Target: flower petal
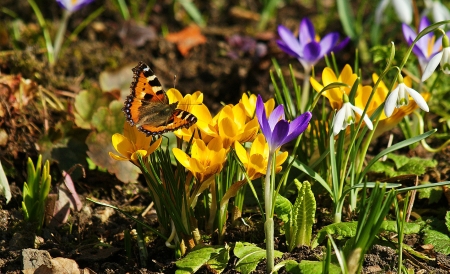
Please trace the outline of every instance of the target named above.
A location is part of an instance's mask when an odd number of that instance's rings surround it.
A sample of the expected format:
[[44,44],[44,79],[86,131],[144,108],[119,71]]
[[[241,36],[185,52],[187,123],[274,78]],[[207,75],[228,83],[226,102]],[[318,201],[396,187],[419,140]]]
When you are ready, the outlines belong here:
[[127,138],[121,134],[117,133],[115,133],[112,137],[112,143],[117,152],[118,152],[129,159],[129,158],[134,151],[134,149],[133,145],[128,138]]
[[437,54],[430,60],[425,69],[422,76],[421,81],[423,82],[429,78],[432,75],[439,64],[442,58],[443,53],[441,52]]
[[301,115],[292,121],[289,125],[289,132],[287,137],[285,138],[284,143],[287,143],[298,137],[298,136],[306,130],[310,121],[312,116],[311,112],[306,112]]
[[286,143],[285,140],[289,132],[289,123],[285,120],[281,120],[276,124],[274,129],[272,133],[272,137],[271,140],[268,140],[270,151],[271,154],[284,144]]
[[427,112],[429,112],[429,108],[425,100],[420,93],[419,93],[415,90],[406,86],[405,87],[405,88],[409,94],[414,100],[421,109]]
[[300,56],[302,55],[301,51],[301,47],[300,43],[297,39],[292,33],[289,29],[282,25],[278,25],[278,33],[280,37],[286,46],[293,52],[297,55]]
[[268,143],[271,138],[272,134],[267,118],[265,109],[264,104],[260,95],[258,95],[256,106],[256,116],[257,118],[262,132],[268,141]]
[[292,56],[297,58],[301,58],[302,56],[303,55],[298,55],[300,54],[296,52],[291,49],[285,42],[281,40],[278,40],[276,41],[279,48],[286,53]]
[[249,161],[249,157],[247,152],[245,149],[239,142],[235,141],[234,144],[235,151],[237,156],[244,166],[246,166],[247,165]]
[[305,45],[304,50],[304,55],[302,59],[311,65],[315,65],[315,63],[324,55],[321,55],[321,47],[319,43],[315,41],[311,41],[311,42]]
[[411,24],[412,20],[412,4],[410,0],[394,0],[392,2],[397,15],[402,22],[407,24]]
[[339,34],[335,32],[333,32],[326,35],[321,39],[320,44],[320,55],[323,56],[331,52],[331,51],[334,47],[339,39]]
[[384,110],[386,117],[390,117],[392,114],[397,104],[397,100],[399,91],[399,85],[392,91],[386,99],[385,103]]
[[285,118],[284,113],[284,109],[283,105],[280,105],[276,107],[270,115],[268,122],[271,129],[273,131],[274,128],[278,121],[286,119]]
[[[371,130],[373,129],[373,125],[372,122],[366,113],[363,118],[364,122],[365,122],[367,127]],[[355,106],[351,105],[350,104],[351,109],[361,117],[363,110]]]
[[299,29],[299,40],[301,44],[301,45],[305,45],[310,42],[315,40],[315,30],[313,25],[309,18],[305,18],[301,21]]
[[332,124],[333,130],[333,134],[335,135],[339,134],[339,133],[343,128],[342,129],[344,122],[346,112],[347,104],[346,102],[342,107],[336,114],[333,120]]

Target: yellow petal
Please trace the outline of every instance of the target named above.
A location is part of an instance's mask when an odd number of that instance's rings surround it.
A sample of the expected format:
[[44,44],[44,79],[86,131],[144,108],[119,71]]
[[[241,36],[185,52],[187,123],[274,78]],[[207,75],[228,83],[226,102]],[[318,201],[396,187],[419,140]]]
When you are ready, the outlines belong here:
[[235,141],[234,146],[236,154],[241,162],[242,162],[245,167],[248,164],[249,158],[248,154],[246,150],[239,142]]
[[323,70],[322,75],[322,81],[324,86],[326,86],[331,83],[336,82],[338,82],[338,80],[334,72],[331,68],[327,67]]
[[117,151],[124,156],[129,159],[131,155],[134,151],[135,150],[132,143],[130,142],[128,138],[127,138],[121,134],[117,133],[115,133],[112,137],[112,143],[114,147],[116,150]]
[[173,151],[174,156],[182,166],[183,165],[185,168],[190,169],[190,158],[185,152],[178,148],[173,148],[172,153]]
[[110,157],[115,160],[122,161],[128,161],[129,159],[122,156],[117,155],[112,153],[113,152],[109,152]]
[[168,95],[169,103],[179,102],[182,101],[183,97],[180,92],[180,91],[174,88],[170,88],[166,93],[167,97]]
[[160,145],[162,141],[162,138],[157,139],[152,145],[151,143],[151,145],[147,150],[148,155],[152,154]]
[[282,165],[284,163],[288,156],[288,152],[284,152],[282,153],[277,155],[276,158],[276,165],[277,167]]
[[147,155],[147,150],[139,150],[135,151],[131,156],[131,159],[135,164],[139,164],[138,155],[142,156],[141,157],[141,158],[145,158],[148,154]]
[[253,141],[250,152],[250,155],[255,154],[260,154],[267,158],[269,150],[268,149],[268,145],[263,134],[258,134],[254,141]]

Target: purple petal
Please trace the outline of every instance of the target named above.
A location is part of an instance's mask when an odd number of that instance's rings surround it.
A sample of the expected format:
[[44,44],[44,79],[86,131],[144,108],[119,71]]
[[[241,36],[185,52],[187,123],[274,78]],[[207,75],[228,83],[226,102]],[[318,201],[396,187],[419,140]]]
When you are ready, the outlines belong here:
[[267,142],[269,142],[271,138],[272,133],[268,122],[265,110],[264,104],[260,95],[259,94],[257,99],[256,106],[256,116],[260,125],[261,130],[263,134],[266,138]]
[[278,33],[281,39],[288,48],[297,55],[301,57],[301,45],[299,42],[289,29],[279,24],[278,29]]
[[284,43],[285,42],[281,40],[277,40],[277,44],[281,50],[290,55],[297,58],[302,58],[302,55],[298,55],[300,54],[293,51],[293,50]]
[[323,37],[320,42],[320,56],[323,56],[329,53],[332,49],[339,39],[339,34],[335,32],[331,33],[330,33]]
[[278,123],[278,121],[286,119],[285,118],[284,113],[284,109],[283,105],[278,105],[272,112],[268,120],[269,125],[272,131],[277,123]]
[[411,45],[413,41],[417,35],[417,33],[408,25],[403,23],[402,25],[402,29],[404,37],[408,44]]
[[299,135],[305,131],[308,126],[310,120],[312,116],[311,112],[305,112],[305,113],[301,115],[292,121],[289,126],[289,132],[287,137],[285,138],[284,143],[287,143],[298,137]]
[[[423,30],[431,24],[429,20],[425,15],[423,18],[422,16],[419,26],[419,32]],[[432,31],[430,34],[432,35]]]
[[301,21],[299,29],[299,40],[301,45],[305,45],[310,42],[315,40],[315,30],[313,25],[309,18],[305,18]]
[[341,50],[350,42],[350,38],[348,37],[345,38],[339,43],[333,47],[331,51],[336,53],[337,52]]
[[321,52],[320,44],[314,41],[311,42],[305,45],[304,50],[304,56],[302,59],[313,65],[322,57]]
[[289,132],[289,123],[285,120],[280,120],[275,126],[272,136],[271,142],[269,144],[269,149],[273,152],[284,144],[286,143],[285,140]]

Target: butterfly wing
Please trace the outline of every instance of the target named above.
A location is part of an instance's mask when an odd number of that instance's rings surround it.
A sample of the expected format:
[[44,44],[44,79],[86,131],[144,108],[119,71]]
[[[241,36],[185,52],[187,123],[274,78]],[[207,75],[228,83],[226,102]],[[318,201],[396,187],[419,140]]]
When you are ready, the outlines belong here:
[[133,80],[130,87],[131,94],[126,99],[123,110],[127,120],[133,127],[134,124],[137,128],[148,136],[153,135],[159,135],[166,132],[175,130],[182,127],[188,127],[197,121],[196,117],[188,112],[182,110],[176,109],[178,103],[169,104],[167,96],[158,79],[149,66],[141,61],[133,70]]

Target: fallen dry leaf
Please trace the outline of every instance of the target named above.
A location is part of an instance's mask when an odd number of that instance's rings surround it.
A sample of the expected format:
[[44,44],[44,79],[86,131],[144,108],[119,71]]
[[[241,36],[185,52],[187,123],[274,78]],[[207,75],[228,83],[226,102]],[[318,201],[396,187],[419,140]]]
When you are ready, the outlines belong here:
[[192,48],[198,45],[206,43],[206,37],[201,34],[200,28],[196,25],[190,25],[181,31],[176,33],[171,33],[166,36],[166,41],[172,42],[176,44],[178,49],[183,56],[186,56]]

